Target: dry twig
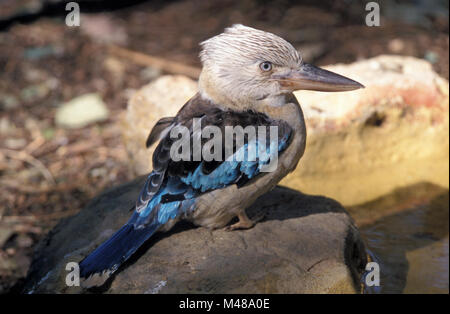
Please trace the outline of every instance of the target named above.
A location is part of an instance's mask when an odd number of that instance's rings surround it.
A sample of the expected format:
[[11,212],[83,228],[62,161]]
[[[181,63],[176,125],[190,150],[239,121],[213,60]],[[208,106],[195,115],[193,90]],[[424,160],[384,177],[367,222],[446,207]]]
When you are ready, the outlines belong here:
[[198,79],[201,71],[199,68],[168,60],[163,58],[153,56],[130,50],[120,47],[111,45],[110,48],[111,53],[116,55],[130,60],[138,64],[152,67],[173,74],[180,74],[188,76],[194,79]]
[[0,154],[6,155],[6,156],[10,158],[19,160],[28,163],[39,170],[42,174],[46,180],[52,184],[56,184],[52,174],[50,172],[42,162],[24,151],[19,151],[8,149],[1,148],[0,150]]

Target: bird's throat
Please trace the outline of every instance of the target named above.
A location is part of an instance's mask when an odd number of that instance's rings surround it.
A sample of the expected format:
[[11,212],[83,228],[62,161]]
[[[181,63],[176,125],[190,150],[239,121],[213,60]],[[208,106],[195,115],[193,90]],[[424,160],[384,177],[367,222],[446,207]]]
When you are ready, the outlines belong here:
[[211,82],[214,80],[209,80],[206,74],[202,73],[199,80],[199,93],[203,99],[210,101],[225,110],[230,110],[241,111],[245,110],[262,111],[262,108],[267,107],[280,107],[290,102],[292,97],[295,97],[291,94],[286,94],[268,95],[259,99],[253,99],[248,97],[235,95],[232,93],[220,92],[218,86]]

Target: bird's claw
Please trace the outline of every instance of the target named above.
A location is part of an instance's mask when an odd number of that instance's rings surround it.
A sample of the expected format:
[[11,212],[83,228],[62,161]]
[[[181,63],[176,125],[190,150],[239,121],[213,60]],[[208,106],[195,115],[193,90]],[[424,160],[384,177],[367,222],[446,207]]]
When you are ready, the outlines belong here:
[[261,221],[265,218],[265,214],[264,213],[260,213],[253,218],[254,219],[249,219],[245,212],[242,214],[238,214],[239,221],[236,223],[225,227],[224,231],[242,230],[249,229],[253,227],[256,223]]

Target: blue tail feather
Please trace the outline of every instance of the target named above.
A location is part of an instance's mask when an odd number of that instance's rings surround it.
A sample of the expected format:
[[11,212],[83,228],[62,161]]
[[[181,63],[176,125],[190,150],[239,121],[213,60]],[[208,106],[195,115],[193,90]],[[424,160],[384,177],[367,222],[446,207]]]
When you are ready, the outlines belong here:
[[141,228],[137,228],[132,224],[127,223],[108,240],[103,243],[82,261],[80,263],[80,276],[83,278],[87,278],[95,274],[102,276],[106,275],[105,280],[141,246],[145,241],[151,237],[158,228],[159,224],[151,224]]

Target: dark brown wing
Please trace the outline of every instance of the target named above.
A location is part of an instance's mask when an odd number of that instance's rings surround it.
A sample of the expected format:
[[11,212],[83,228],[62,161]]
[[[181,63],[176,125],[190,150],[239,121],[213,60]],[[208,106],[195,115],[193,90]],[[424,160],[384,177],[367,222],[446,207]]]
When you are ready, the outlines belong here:
[[151,131],[146,141],[146,147],[148,148],[158,140],[163,131],[170,127],[170,125],[174,122],[175,118],[176,117],[164,117],[159,120],[154,126]]

